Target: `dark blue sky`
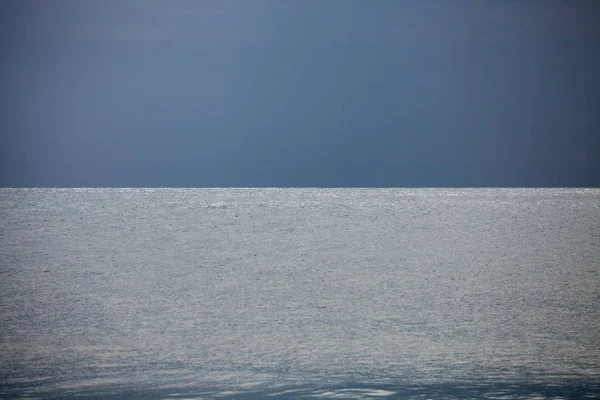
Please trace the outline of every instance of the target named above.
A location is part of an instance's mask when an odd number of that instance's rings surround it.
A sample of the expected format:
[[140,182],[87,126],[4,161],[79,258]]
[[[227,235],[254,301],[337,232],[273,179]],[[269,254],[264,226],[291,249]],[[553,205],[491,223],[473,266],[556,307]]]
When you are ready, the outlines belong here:
[[434,0],[266,0],[213,1],[107,0],[0,0],[0,186],[163,186],[167,187],[260,186],[518,186],[600,186],[600,1]]

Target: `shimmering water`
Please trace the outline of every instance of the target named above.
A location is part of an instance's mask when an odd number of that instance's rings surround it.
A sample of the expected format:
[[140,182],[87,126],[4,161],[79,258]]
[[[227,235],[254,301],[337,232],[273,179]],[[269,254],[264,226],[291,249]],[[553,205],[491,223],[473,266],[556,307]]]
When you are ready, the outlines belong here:
[[225,398],[505,398],[600,398],[600,189],[49,189],[0,189],[0,397]]

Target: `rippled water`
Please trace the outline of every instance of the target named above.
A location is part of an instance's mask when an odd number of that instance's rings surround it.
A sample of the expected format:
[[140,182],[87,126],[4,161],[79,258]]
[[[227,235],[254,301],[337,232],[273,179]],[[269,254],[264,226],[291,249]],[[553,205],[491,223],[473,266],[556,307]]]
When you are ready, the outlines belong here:
[[343,398],[600,398],[600,189],[21,189],[0,189],[0,397],[227,398]]

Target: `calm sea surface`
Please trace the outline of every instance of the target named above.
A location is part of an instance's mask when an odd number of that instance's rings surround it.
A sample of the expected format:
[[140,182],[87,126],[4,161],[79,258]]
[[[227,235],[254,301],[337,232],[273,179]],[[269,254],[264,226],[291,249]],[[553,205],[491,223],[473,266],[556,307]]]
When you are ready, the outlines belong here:
[[171,399],[194,398],[452,399],[473,398],[599,398],[600,390],[600,189],[16,189],[0,189],[0,397],[77,397]]

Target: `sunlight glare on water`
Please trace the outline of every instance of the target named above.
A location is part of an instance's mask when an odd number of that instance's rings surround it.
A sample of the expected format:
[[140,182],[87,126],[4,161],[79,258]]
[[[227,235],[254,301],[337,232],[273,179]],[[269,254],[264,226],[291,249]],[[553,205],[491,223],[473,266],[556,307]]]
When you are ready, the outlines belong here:
[[576,398],[599,395],[600,357],[600,189],[0,189],[0,270],[1,278],[0,397],[74,397],[78,396],[164,398],[412,398]]

